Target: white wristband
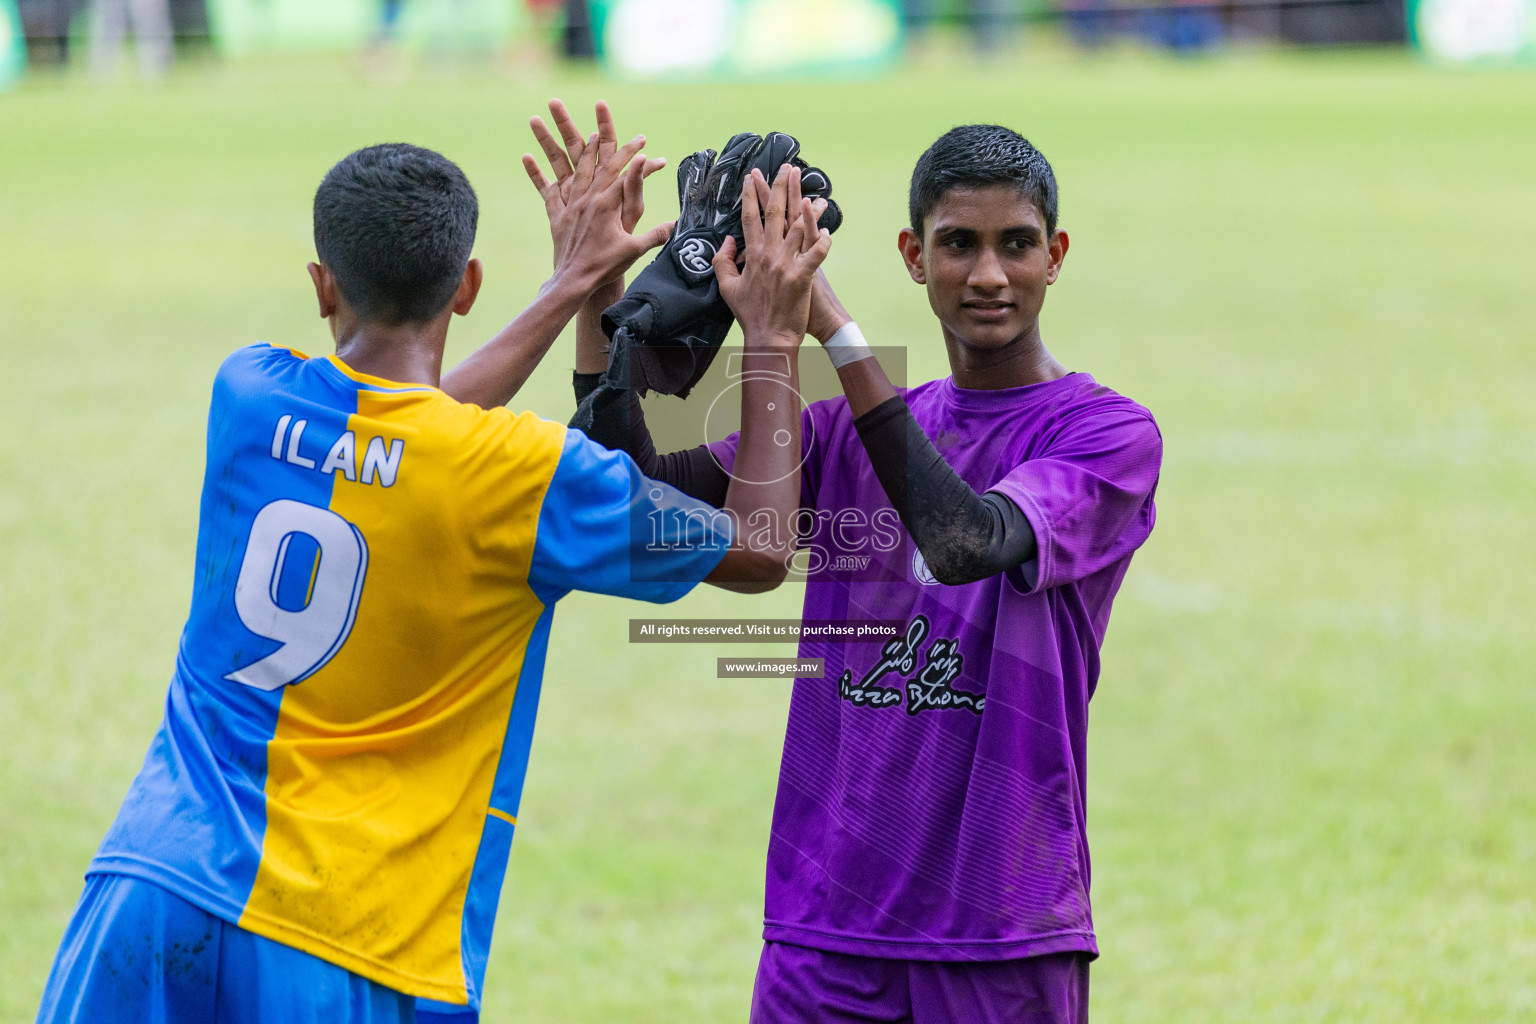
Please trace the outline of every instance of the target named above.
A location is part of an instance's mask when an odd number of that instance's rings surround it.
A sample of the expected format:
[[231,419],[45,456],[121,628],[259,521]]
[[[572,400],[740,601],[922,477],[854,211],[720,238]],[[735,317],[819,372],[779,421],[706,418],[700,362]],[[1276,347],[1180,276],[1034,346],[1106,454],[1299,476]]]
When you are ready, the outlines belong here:
[[867,358],[871,358],[874,354],[868,345],[855,321],[849,321],[834,333],[823,345],[834,367],[839,369],[854,362]]

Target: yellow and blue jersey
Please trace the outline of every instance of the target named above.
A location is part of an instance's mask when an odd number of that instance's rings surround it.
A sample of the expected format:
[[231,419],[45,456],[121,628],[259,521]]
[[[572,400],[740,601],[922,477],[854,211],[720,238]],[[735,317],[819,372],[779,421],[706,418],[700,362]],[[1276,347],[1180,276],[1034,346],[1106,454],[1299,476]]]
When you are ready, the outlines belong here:
[[[257,344],[233,354],[218,371],[211,405],[192,604],[172,677],[164,721],[89,874],[118,873],[157,883],[223,919],[416,997],[476,1007],[525,774],[554,604],[573,588],[660,602],[677,599],[712,570],[732,540],[711,509],[640,474],[629,458],[532,414],[462,405],[434,387],[401,385],[355,373],[334,357],[310,358],[285,348]],[[646,543],[663,520],[671,537],[665,546]]]

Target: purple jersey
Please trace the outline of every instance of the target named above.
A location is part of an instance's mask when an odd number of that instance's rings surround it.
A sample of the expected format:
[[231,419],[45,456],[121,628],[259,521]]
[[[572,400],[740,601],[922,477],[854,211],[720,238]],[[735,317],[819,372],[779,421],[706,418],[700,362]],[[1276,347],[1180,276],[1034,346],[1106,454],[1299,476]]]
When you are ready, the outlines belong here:
[[[886,499],[842,398],[812,404],[804,415],[803,502],[816,516],[804,610],[805,619],[900,619],[906,634],[884,645],[826,640],[802,642],[800,657],[825,659],[825,678],[795,681],[768,854],[765,939],[855,955],[940,960],[1019,958],[1074,950],[1097,953],[1088,896],[1090,871],[1085,826],[1087,712],[1111,605],[1133,553],[1152,530],[1162,441],[1149,411],[1080,373],[1041,384],[991,391],[960,390],[949,377],[911,389],[905,396],[920,426],[957,473],[978,492],[996,490],[1019,504],[1037,534],[1038,558],[1010,572],[953,588],[935,582]],[[733,462],[736,436],[711,446],[728,469]]]

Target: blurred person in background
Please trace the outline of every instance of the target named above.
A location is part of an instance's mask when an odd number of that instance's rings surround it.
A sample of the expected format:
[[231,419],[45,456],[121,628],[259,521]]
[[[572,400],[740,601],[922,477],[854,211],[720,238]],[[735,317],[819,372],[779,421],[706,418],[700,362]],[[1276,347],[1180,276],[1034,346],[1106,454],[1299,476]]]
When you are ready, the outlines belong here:
[[1277,6],[1274,22],[1275,35],[1284,43],[1306,46],[1328,45],[1403,44],[1409,41],[1406,5],[1399,0],[1360,0],[1347,4],[1298,4]]
[[1222,42],[1225,34],[1222,19],[1211,0],[1167,0],[1166,5],[1152,7],[1147,12],[1146,32],[1148,40],[1174,53],[1185,54],[1200,52],[1213,48]]
[[[975,49],[978,53],[991,54],[999,50],[1008,33],[1018,22],[1015,0],[959,0],[955,5],[960,17],[970,28]],[[921,46],[931,25],[936,21],[935,0],[902,0],[903,20],[910,46]]]
[[187,49],[206,48],[210,42],[207,6],[205,0],[169,0],[168,6],[177,57],[183,57]]
[[364,60],[376,70],[383,70],[391,66],[398,42],[400,18],[404,4],[403,0],[381,0],[379,8],[379,16],[374,33],[368,42],[364,55]]
[[106,80],[115,74],[119,55],[130,24],[133,32],[140,74],[144,80],[155,80],[164,76],[173,60],[173,31],[167,0],[97,0],[92,14],[90,44],[90,61],[93,77]]
[[[597,57],[597,45],[593,27],[590,6],[587,0],[563,0],[564,24],[560,42],[560,53],[564,58],[574,60],[591,60]],[[560,0],[527,0],[536,17],[540,8],[552,10]]]
[[1116,13],[1107,0],[1060,0],[1059,14],[1073,43],[1081,49],[1095,50],[1112,41],[1116,34],[1115,18]]
[[373,46],[378,47],[387,47],[392,45],[397,35],[400,14],[403,4],[402,0],[383,0],[380,13],[380,20]]
[[29,63],[42,66],[68,64],[69,26],[78,4],[77,0],[19,0],[18,8],[26,41]]
[[1208,50],[1222,43],[1228,34],[1215,0],[1060,0],[1058,9],[1069,37],[1079,49],[1096,50],[1122,38],[1141,40],[1174,53],[1187,54]]

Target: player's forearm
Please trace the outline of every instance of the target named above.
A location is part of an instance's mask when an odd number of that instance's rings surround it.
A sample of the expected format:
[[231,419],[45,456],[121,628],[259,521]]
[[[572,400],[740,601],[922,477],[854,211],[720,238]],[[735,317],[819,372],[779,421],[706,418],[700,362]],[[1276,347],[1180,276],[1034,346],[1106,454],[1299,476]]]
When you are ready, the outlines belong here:
[[960,477],[933,446],[904,400],[894,395],[875,409],[855,418],[854,424],[879,481],[937,581],[949,585],[961,585],[1004,572],[1037,557],[1037,540],[1026,515],[1011,499],[995,491],[980,495]]
[[440,386],[444,392],[461,402],[491,408],[507,404],[532,373],[559,335],[591,293],[591,288],[572,278],[557,276],[545,282],[535,300],[487,342],[442,377]]
[[873,354],[838,368],[838,375],[849,404],[851,414],[856,419],[892,398],[897,397],[897,393],[877,359]]
[[779,339],[747,339],[742,358],[742,428],[724,505],[738,525],[737,542],[711,581],[732,589],[757,591],[770,589],[783,581],[796,545],[792,526],[800,503],[801,413],[798,391],[797,347]]
[[575,370],[580,373],[601,373],[607,369],[609,340],[602,328],[601,319],[602,312],[623,297],[624,281],[620,279],[601,286],[587,298],[577,315]]
[[814,295],[810,331],[822,345],[834,363],[854,419],[870,411],[896,395],[894,388],[851,317],[837,299],[824,275],[818,273]]
[[820,343],[835,366],[854,418],[860,417],[897,395],[855,322],[834,291],[826,274],[819,269],[813,279],[811,308],[807,329]]
[[814,331],[835,364],[859,434],[880,483],[937,580],[948,585],[965,584],[1003,572],[1034,558],[1038,550],[1033,530],[1019,506],[999,493],[979,494],[955,473],[933,446],[893,386],[862,335],[822,278],[818,283],[823,289],[813,322]]
[[1006,496],[991,492],[981,496],[957,475],[929,441],[904,400],[900,399],[866,341],[823,277],[818,278],[811,328],[836,366],[858,433],[884,490],[937,580],[947,585],[961,585],[1004,572],[1037,556],[1036,535],[1021,509]]

